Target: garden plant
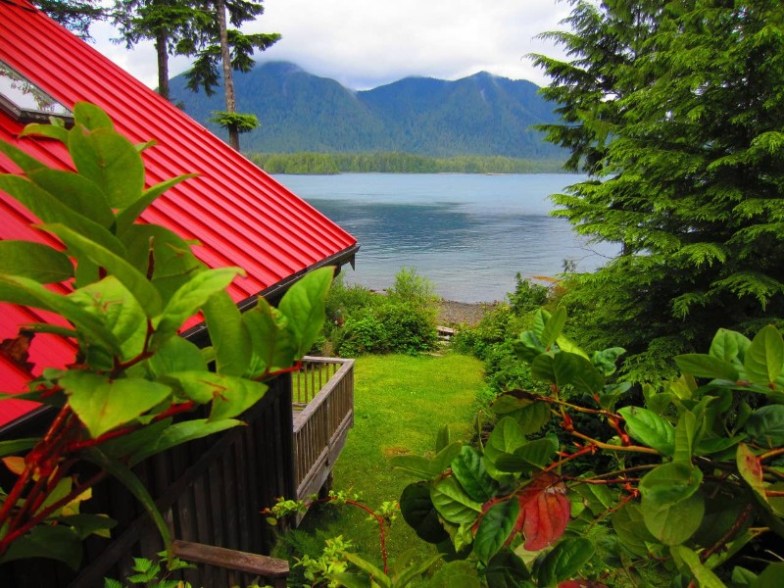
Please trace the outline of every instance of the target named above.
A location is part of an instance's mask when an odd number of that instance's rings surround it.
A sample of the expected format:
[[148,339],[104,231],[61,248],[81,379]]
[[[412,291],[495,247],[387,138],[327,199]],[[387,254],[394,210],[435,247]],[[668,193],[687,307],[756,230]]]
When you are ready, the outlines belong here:
[[452,441],[447,428],[440,432],[433,452],[425,456],[403,455],[392,459],[397,469],[418,479],[406,487],[400,498],[401,515],[423,541],[436,545],[442,559],[406,557],[382,570],[355,555],[332,554],[344,567],[323,570],[323,585],[370,586],[558,586],[562,588],[585,586],[778,587],[784,568],[780,547],[784,532],[784,340],[776,327],[763,327],[752,340],[731,330],[718,330],[707,353],[676,356],[680,377],[638,389],[617,378],[616,365],[624,350],[613,347],[588,355],[562,334],[567,314],[562,307],[552,313],[536,311],[532,328],[516,338],[517,355],[530,367],[532,380],[546,384],[540,391],[512,390],[498,397],[492,408],[499,417],[492,432],[475,443]]
[[[92,489],[108,475],[120,479],[148,511],[168,546],[169,529],[144,485],[132,469],[136,463],[172,447],[243,424],[238,418],[267,392],[265,380],[287,369],[313,345],[324,323],[324,302],[333,272],[332,267],[311,272],[289,290],[276,309],[261,298],[253,309],[241,314],[225,289],[243,271],[238,268],[207,269],[192,253],[191,244],[163,226],[135,222],[144,209],[169,188],[193,176],[179,176],[145,189],[145,171],[141,153],[153,144],[134,145],[116,131],[111,120],[98,107],[81,102],[74,107],[74,126],[32,124],[22,132],[62,142],[69,152],[75,171],[53,169],[10,144],[0,144],[0,151],[21,169],[21,173],[0,175],[0,189],[26,207],[40,220],[41,242],[0,241],[0,302],[24,305],[54,313],[55,321],[26,325],[16,338],[3,342],[4,356],[30,375],[29,391],[11,397],[33,400],[51,407],[51,421],[43,436],[0,442],[0,455],[11,481],[0,490],[0,563],[37,556],[57,559],[76,569],[81,564],[81,541],[91,533],[106,535],[114,523],[105,516],[80,513],[80,503],[90,499]],[[31,366],[27,352],[31,340],[42,332],[59,337],[71,344],[74,354],[67,367]],[[206,320],[213,344],[201,349],[178,334],[199,311]]]

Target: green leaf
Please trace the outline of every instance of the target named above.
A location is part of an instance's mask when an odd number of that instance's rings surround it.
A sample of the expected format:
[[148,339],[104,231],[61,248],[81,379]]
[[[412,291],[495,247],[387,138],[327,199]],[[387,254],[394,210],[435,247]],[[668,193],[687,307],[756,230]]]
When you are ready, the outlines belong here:
[[163,380],[177,388],[188,398],[199,404],[206,404],[212,402],[209,420],[216,421],[237,416],[252,406],[262,398],[268,388],[265,384],[242,378],[209,372],[197,371],[193,372],[177,372],[166,374]]
[[635,503],[631,503],[627,502],[621,509],[615,512],[611,519],[612,526],[620,541],[621,546],[637,556],[646,557],[649,552],[647,545],[656,541],[645,525],[643,516],[639,505]]
[[348,552],[344,552],[343,557],[368,575],[382,586],[386,588],[392,586],[391,579],[379,568],[355,554]]
[[430,497],[430,489],[428,484],[423,481],[408,485],[403,491],[399,502],[402,516],[408,525],[414,530],[418,537],[429,543],[437,544],[450,538],[439,521],[438,514]]
[[560,306],[552,313],[546,322],[541,332],[540,338],[545,347],[549,349],[553,344],[561,333],[567,321],[567,312],[565,306]]
[[67,144],[69,133],[67,129],[63,126],[50,124],[32,123],[25,126],[19,136],[21,137],[32,136],[40,136],[50,138],[61,142]]
[[99,514],[89,514],[81,513],[59,518],[59,523],[72,527],[81,540],[83,540],[94,534],[101,537],[107,538],[110,536],[108,530],[116,526],[117,522],[107,516]]
[[502,550],[493,557],[488,563],[484,572],[487,583],[489,588],[518,588],[523,585],[530,579],[530,575],[523,561],[515,554],[508,550]]
[[104,227],[109,228],[114,224],[115,220],[114,214],[106,201],[106,197],[101,188],[89,179],[81,175],[68,171],[45,168],[28,174],[28,178],[72,209],[83,214]]
[[436,440],[435,449],[436,452],[439,452],[450,444],[450,432],[449,425],[445,424],[439,429]]
[[557,385],[562,388],[567,385],[572,385],[578,391],[590,394],[600,391],[604,385],[604,377],[588,359],[576,354],[561,351],[555,354],[553,368]]
[[511,454],[504,454],[496,456],[494,463],[497,468],[502,472],[525,473],[544,468],[548,464],[558,448],[558,443],[556,437],[547,437],[529,442],[518,448]]
[[77,211],[65,205],[56,197],[38,186],[28,179],[13,175],[0,175],[0,189],[14,198],[30,210],[44,223],[62,223],[83,237],[101,245],[105,248],[119,255],[124,254],[124,248],[120,241],[104,227]]
[[[0,441],[0,458],[25,452],[35,446],[40,440],[40,438],[21,438],[19,439],[13,439],[5,441]],[[13,398],[14,394],[10,396]]]
[[99,185],[106,195],[109,206],[116,209],[123,209],[140,199],[143,190],[145,172],[142,158],[132,143],[112,129],[104,127],[89,131],[83,128],[76,127],[69,133],[68,147],[78,172]]
[[546,353],[542,353],[534,358],[532,362],[530,363],[531,375],[534,379],[541,380],[548,383],[553,384],[557,382],[555,370],[555,361],[553,355]]
[[198,176],[198,174],[185,174],[168,179],[153,186],[144,191],[139,199],[129,205],[117,214],[116,219],[117,234],[121,236],[124,234],[144,210],[152,204],[159,196],[172,187],[188,179],[193,178]]
[[431,461],[423,457],[415,455],[400,455],[392,457],[391,464],[395,469],[399,469],[424,480],[428,480],[433,477],[431,463]]
[[436,454],[430,462],[430,477],[435,477],[443,473],[450,466],[452,462],[460,453],[463,445],[462,442],[457,441],[451,443]]
[[453,478],[444,478],[433,485],[430,490],[431,501],[441,516],[447,521],[459,524],[469,524],[474,522],[481,510],[481,503],[471,500]]
[[171,543],[171,535],[167,524],[145,486],[132,470],[119,461],[111,459],[98,448],[89,448],[84,454],[86,459],[104,469],[121,482],[139,502],[150,516],[157,528],[164,545],[168,549]]
[[193,276],[175,292],[159,316],[152,321],[155,328],[154,347],[161,345],[170,337],[174,335],[184,322],[198,311],[215,294],[227,288],[236,275],[243,273],[239,268],[222,268],[218,269],[206,270]]
[[695,437],[697,433],[697,419],[692,412],[685,410],[680,417],[675,432],[675,446],[673,457],[673,461],[691,464],[694,449]]
[[150,368],[155,375],[160,377],[172,372],[208,371],[208,367],[201,350],[193,343],[181,337],[172,337],[162,346],[158,350],[148,361]]
[[143,353],[147,335],[147,318],[139,303],[129,290],[115,276],[108,276],[99,282],[90,284],[71,293],[69,299],[81,305],[84,309],[92,314],[109,329],[121,346],[119,358],[124,361],[132,359]]
[[702,471],[688,464],[681,462],[670,462],[658,466],[642,478],[639,488],[642,495],[641,508],[646,527],[658,540],[667,545],[681,544],[694,534],[701,524],[705,510],[704,499],[698,491],[702,481]]
[[41,283],[54,283],[64,281],[73,277],[73,267],[68,256],[48,246],[38,243],[24,241],[2,240],[0,244],[0,273],[15,275],[31,279]]
[[717,332],[712,341],[709,352],[710,355],[724,362],[733,362],[744,357],[746,351],[752,342],[741,334],[721,327]]
[[784,578],[784,563],[780,562],[776,562],[768,565],[758,577],[752,585],[752,588],[780,588],[782,576]]
[[71,370],[59,379],[69,398],[69,404],[94,438],[121,425],[131,422],[166,399],[171,393],[171,389],[165,385],[138,378],[111,380],[104,376],[84,371]]
[[681,545],[672,545],[670,550],[676,561],[680,560],[688,567],[691,577],[699,582],[700,588],[726,588],[726,585],[708,568],[702,563],[698,554],[688,547]]
[[74,256],[87,258],[97,265],[103,268],[110,274],[115,276],[131,293],[149,318],[158,314],[162,307],[160,295],[144,274],[139,271],[123,258],[103,246],[84,237],[65,225],[57,224],[49,224],[42,228],[60,237]]
[[781,373],[784,362],[784,339],[775,327],[768,325],[759,331],[746,352],[744,365],[747,377],[753,382],[764,385],[775,382]]
[[26,278],[0,275],[0,300],[7,302],[48,310],[59,314],[74,325],[82,338],[95,344],[99,344],[112,353],[120,354],[120,345],[113,333],[104,325],[100,319],[66,296],[56,294],[37,282]]
[[499,456],[506,454],[513,454],[516,449],[526,444],[527,441],[520,427],[514,418],[509,417],[505,417],[497,423],[486,444],[485,449],[485,456],[490,462],[495,463]]
[[27,534],[12,542],[5,554],[0,559],[2,564],[21,559],[41,557],[61,561],[73,570],[78,570],[82,557],[82,545],[80,537],[72,528],[61,525],[56,526],[38,525]]
[[685,500],[696,493],[703,479],[702,471],[688,463],[678,462],[671,462],[659,465],[649,472],[641,479],[639,487],[644,499],[658,503],[668,504]]
[[492,478],[488,475],[481,457],[477,451],[469,446],[463,446],[459,455],[452,460],[451,465],[452,473],[468,496],[472,499],[481,502],[485,502],[493,496],[495,489],[495,484]]
[[537,575],[541,586],[550,586],[573,577],[581,570],[583,566],[591,560],[595,551],[592,542],[586,538],[578,537],[563,540],[556,545],[544,558],[538,568]]
[[476,533],[474,545],[474,552],[482,563],[487,563],[501,549],[510,537],[514,529],[520,513],[520,505],[516,497],[512,499],[497,503],[484,513]]
[[212,421],[205,419],[193,419],[174,424],[165,428],[157,437],[144,444],[133,452],[129,464],[134,465],[152,456],[176,446],[242,425],[240,420],[228,419]]
[[240,312],[238,308],[226,291],[220,291],[209,298],[203,308],[204,315],[213,348],[215,352],[216,371],[221,374],[240,376],[246,374],[250,365],[252,348],[250,335]]
[[29,173],[39,169],[46,169],[46,167],[43,163],[32,157],[25,152],[13,145],[4,141],[0,141],[0,153],[4,154],[20,168],[25,173],[29,174]]
[[79,124],[90,130],[94,130],[102,128],[110,129],[114,129],[114,124],[110,117],[106,114],[104,110],[94,104],[87,102],[81,101],[75,103],[73,111],[75,121]]
[[289,289],[280,302],[278,308],[288,320],[287,327],[292,334],[295,345],[295,352],[298,357],[303,355],[311,349],[321,333],[325,319],[325,301],[334,273],[334,267],[325,267],[309,272]]
[[603,376],[607,377],[615,373],[617,369],[617,359],[627,351],[623,348],[619,347],[612,347],[600,351],[594,352],[591,358],[592,363],[600,372]]
[[677,545],[686,541],[694,534],[701,524],[705,509],[705,503],[701,493],[696,493],[686,499],[673,503],[654,503],[643,498],[642,505],[643,519],[648,530],[662,543],[666,545]]
[[746,431],[750,435],[760,444],[771,448],[779,447],[784,445],[784,405],[766,405],[753,412],[746,423]]
[[699,354],[685,354],[674,357],[676,364],[682,372],[697,377],[735,381],[740,377],[737,370],[732,364],[711,355]]
[[675,430],[670,423],[652,411],[645,408],[633,406],[628,406],[617,410],[626,422],[626,429],[630,436],[639,442],[650,447],[667,456],[672,456],[674,452],[675,436]]
[[285,328],[286,319],[279,311],[270,305],[263,298],[258,301],[257,307],[243,313],[243,320],[250,337],[251,345],[251,358],[249,364],[249,373],[253,376],[261,375],[266,370],[273,371],[290,366],[296,359],[296,348],[290,331]]

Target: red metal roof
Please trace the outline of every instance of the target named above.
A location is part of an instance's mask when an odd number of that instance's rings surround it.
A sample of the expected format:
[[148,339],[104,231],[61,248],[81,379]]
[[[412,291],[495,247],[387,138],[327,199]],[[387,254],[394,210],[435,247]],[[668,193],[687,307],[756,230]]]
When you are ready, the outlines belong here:
[[[70,109],[78,101],[92,102],[103,108],[113,120],[118,131],[137,144],[153,139],[157,144],[144,152],[148,186],[180,174],[194,172],[200,175],[171,189],[144,214],[141,220],[165,225],[187,239],[199,240],[195,254],[210,267],[241,266],[248,276],[234,281],[229,292],[238,303],[291,280],[296,275],[329,261],[346,262],[357,248],[356,239],[291,192],[192,119],[95,50],[22,0],[1,0],[0,5],[0,59]],[[61,143],[45,139],[17,138],[22,125],[0,111],[0,140],[10,142],[48,164],[66,169],[71,163]],[[36,218],[0,192],[0,239],[30,239],[42,241],[49,238],[28,227]],[[35,336],[30,359],[39,367],[59,367],[71,361],[73,351],[66,343],[52,336]],[[41,313],[3,303],[0,307],[0,340],[15,337],[21,324],[41,320]],[[0,354],[0,391],[21,391],[25,381],[18,369]],[[28,409],[17,401],[0,401],[0,426]],[[16,166],[0,154],[0,172],[17,172]]]

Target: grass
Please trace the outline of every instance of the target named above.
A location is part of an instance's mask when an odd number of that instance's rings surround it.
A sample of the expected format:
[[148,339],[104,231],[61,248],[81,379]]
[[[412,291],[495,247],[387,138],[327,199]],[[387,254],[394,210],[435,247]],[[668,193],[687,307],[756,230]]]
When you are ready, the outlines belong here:
[[[355,425],[349,434],[347,443],[334,469],[333,489],[358,491],[364,503],[375,509],[384,501],[397,500],[405,486],[414,480],[392,469],[390,458],[407,453],[422,454],[433,450],[437,431],[444,425],[449,425],[454,439],[468,439],[472,434],[475,395],[482,383],[483,371],[481,362],[472,357],[455,354],[441,356],[415,356],[393,355],[360,357],[355,364]],[[367,515],[356,508],[347,507],[339,508],[325,507],[309,514],[298,531],[289,534],[286,541],[294,550],[314,556],[320,553],[324,539],[340,535],[352,541],[358,554],[379,564],[378,532],[373,524],[366,521]],[[412,546],[425,546],[399,516],[391,528],[388,540],[390,562]]]

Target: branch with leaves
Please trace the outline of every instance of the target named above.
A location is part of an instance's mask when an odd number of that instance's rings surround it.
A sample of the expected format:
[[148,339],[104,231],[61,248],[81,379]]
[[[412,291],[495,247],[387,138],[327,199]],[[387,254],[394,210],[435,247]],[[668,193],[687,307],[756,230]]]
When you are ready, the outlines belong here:
[[[81,561],[81,541],[92,533],[106,534],[114,522],[103,516],[79,514],[79,504],[90,498],[93,486],[110,474],[122,481],[153,518],[166,544],[170,532],[147,489],[131,469],[135,464],[178,445],[240,425],[240,416],[268,392],[264,381],[288,369],[312,347],[324,322],[324,303],[333,273],[332,267],[313,271],[292,286],[275,309],[261,298],[253,309],[241,314],[225,289],[242,270],[235,268],[209,269],[193,255],[190,244],[165,227],[134,222],[145,208],[170,187],[193,176],[185,174],[145,189],[145,171],[140,152],[151,145],[138,147],[116,132],[106,113],[91,104],[75,104],[73,125],[29,125],[22,134],[60,140],[70,152],[75,171],[53,169],[10,144],[0,144],[0,151],[17,164],[23,173],[0,175],[0,189],[26,207],[42,222],[36,228],[54,238],[55,246],[23,241],[0,241],[0,302],[24,305],[59,315],[58,322],[25,325],[17,338],[2,342],[0,352],[31,376],[28,392],[2,397],[33,400],[53,407],[55,415],[43,437],[0,442],[0,457],[16,479],[0,496],[0,563],[31,556],[54,557],[77,569]],[[74,348],[74,356],[65,369],[30,365],[27,349],[39,332],[63,338]],[[178,335],[184,324],[201,311],[211,334],[212,346],[202,349]]]

